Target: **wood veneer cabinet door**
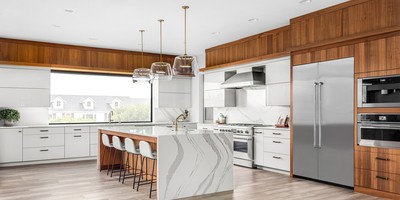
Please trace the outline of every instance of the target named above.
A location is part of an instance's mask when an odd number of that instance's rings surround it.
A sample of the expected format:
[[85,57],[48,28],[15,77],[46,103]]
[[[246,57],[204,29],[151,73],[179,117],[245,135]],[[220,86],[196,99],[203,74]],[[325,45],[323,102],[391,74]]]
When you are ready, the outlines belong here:
[[32,63],[49,64],[50,64],[50,56],[51,48],[48,46],[40,45],[24,44],[20,43],[22,44],[18,44],[17,59],[18,62]]
[[16,43],[7,42],[3,41],[0,41],[0,60],[3,61],[17,61],[17,50],[18,48]]
[[51,51],[51,64],[62,65],[67,65],[73,67],[77,66],[78,67],[85,67],[89,68],[90,64],[90,51],[82,48],[71,48],[57,47],[53,47]]
[[355,45],[355,73],[378,71],[386,70],[387,63],[386,56],[386,39],[384,38],[382,39],[365,42],[359,43]]
[[355,168],[355,185],[367,188],[369,188],[377,190],[400,194],[400,175],[387,173],[372,171]]
[[127,71],[127,55],[125,54],[108,51],[92,51],[90,56],[91,62],[90,60],[91,66],[92,67],[98,69]]
[[[400,69],[400,35],[392,37],[386,39],[386,48],[387,52],[386,57],[387,63],[387,68],[388,70],[395,69]],[[398,12],[399,14],[400,12],[400,11]]]
[[374,152],[359,151],[355,151],[355,168],[358,168],[368,170],[383,172],[396,174],[400,174],[400,155],[389,154],[385,154]]

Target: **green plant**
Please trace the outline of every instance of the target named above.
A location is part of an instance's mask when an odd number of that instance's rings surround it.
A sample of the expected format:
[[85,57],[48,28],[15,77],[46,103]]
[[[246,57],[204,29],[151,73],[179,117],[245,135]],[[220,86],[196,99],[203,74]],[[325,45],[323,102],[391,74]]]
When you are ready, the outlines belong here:
[[20,114],[17,110],[11,109],[5,109],[0,111],[0,119],[3,119],[9,121],[18,121],[20,118]]

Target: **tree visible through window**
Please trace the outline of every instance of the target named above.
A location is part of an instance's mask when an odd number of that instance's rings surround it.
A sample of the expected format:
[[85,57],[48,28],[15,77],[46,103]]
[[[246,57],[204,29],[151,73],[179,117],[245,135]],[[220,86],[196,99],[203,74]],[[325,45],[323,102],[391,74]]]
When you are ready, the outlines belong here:
[[151,85],[147,83],[137,83],[133,84],[130,76],[107,75],[91,74],[59,72],[51,72],[51,102],[57,101],[49,110],[49,123],[74,123],[97,122],[108,122],[109,113],[113,110],[113,122],[120,122],[151,121]]

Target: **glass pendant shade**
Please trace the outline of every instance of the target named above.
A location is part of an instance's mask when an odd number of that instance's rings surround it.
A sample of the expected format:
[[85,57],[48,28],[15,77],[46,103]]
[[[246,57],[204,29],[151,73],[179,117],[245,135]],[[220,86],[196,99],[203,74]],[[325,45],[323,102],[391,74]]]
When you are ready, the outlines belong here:
[[172,69],[170,64],[165,62],[154,62],[153,64],[152,62],[150,73],[150,78],[157,80],[171,80],[173,75]]
[[175,57],[173,68],[174,75],[191,76],[195,76],[195,70],[193,70],[197,68],[197,62],[196,57],[187,55],[181,55],[183,56],[179,56]]
[[147,82],[151,83],[150,70],[151,69],[145,68],[138,68],[134,70],[132,77],[133,79],[133,83],[140,82]]

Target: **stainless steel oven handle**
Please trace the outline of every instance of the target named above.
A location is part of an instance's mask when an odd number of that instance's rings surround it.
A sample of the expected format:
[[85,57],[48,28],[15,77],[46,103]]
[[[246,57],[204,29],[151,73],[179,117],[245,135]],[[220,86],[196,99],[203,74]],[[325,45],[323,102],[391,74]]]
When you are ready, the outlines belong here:
[[388,130],[393,129],[395,130],[400,129],[400,127],[398,126],[381,126],[375,125],[371,126],[359,125],[360,130],[361,129],[363,128],[374,129],[384,129]]
[[322,114],[321,116],[321,105],[322,99],[321,95],[323,82],[320,82],[318,88],[319,86],[319,91],[318,96],[319,94],[318,107],[319,107],[318,110],[318,117],[319,131],[319,135],[318,139],[319,143],[318,147],[321,148],[322,148],[322,133],[321,118]]
[[316,118],[317,114],[317,87],[318,83],[316,81],[314,84],[314,110],[315,108],[314,115],[314,136],[313,141],[314,139],[313,144],[314,148],[317,148],[316,136],[317,132]]
[[237,137],[233,137],[234,141],[243,141],[244,142],[251,141],[254,139],[252,138],[247,138]]

